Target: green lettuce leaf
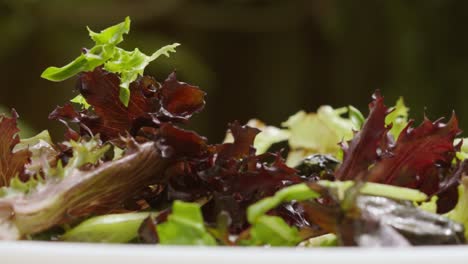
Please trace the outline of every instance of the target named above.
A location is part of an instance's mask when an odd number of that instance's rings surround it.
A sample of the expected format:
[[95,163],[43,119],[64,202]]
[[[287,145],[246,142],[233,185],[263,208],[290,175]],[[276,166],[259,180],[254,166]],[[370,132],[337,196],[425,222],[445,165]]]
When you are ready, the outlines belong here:
[[74,103],[78,104],[82,106],[82,108],[87,109],[89,109],[91,106],[81,94],[78,95],[72,99],[70,101]]
[[119,73],[121,81],[120,88],[120,98],[122,102],[127,106],[130,98],[130,90],[129,88],[130,84],[138,78],[138,76],[142,76],[147,65],[151,62],[155,60],[162,55],[169,57],[169,52],[175,52],[175,48],[181,44],[175,43],[174,44],[163,47],[154,53],[150,56],[148,56],[143,53],[138,49],[131,51],[126,51],[120,48],[116,48],[114,57],[104,65],[104,69],[110,72]]
[[461,139],[456,139],[454,143],[454,145],[458,145],[459,144],[462,139],[463,141],[463,143],[461,147],[459,152],[457,152],[457,158],[462,161],[468,158],[468,138],[465,138]]
[[432,213],[436,214],[437,212],[437,202],[438,198],[437,196],[433,196],[429,201],[425,202],[422,203],[418,205],[418,204],[416,201],[414,204],[421,209],[426,211]]
[[[121,23],[103,30],[99,33],[94,32],[88,28],[89,35],[96,45],[88,50],[87,50],[72,62],[62,67],[49,67],[42,73],[41,77],[51,81],[62,81],[85,71],[91,71],[99,66],[104,65],[104,69],[110,72],[120,74],[121,83],[120,98],[124,105],[128,106],[130,95],[129,85],[145,72],[144,70],[148,64],[163,55],[169,57],[171,52],[175,52],[175,48],[180,45],[176,43],[161,48],[155,52],[150,56],[146,55],[139,50],[127,51],[116,46],[123,41],[123,35],[129,33],[131,20],[127,16],[125,21]],[[89,105],[82,96],[79,95],[71,100],[73,102],[82,104],[84,108],[89,108]]]
[[172,209],[172,214],[169,215],[167,221],[161,224],[157,225],[157,231],[161,245],[203,245],[212,246],[217,244],[213,236],[206,230],[201,212],[200,205],[195,203],[189,203],[178,201],[174,201]]
[[51,137],[48,131],[46,130],[45,130],[32,137],[28,138],[22,138],[19,143],[15,146],[14,151],[18,151],[20,150],[29,148],[32,152],[32,148],[39,145],[40,146],[52,146],[53,144]]
[[36,188],[39,184],[45,182],[40,178],[31,178],[27,181],[20,181],[19,177],[15,177],[11,179],[9,187],[2,187],[0,190],[0,197],[4,197],[16,195],[21,194],[27,194]]
[[126,17],[125,21],[116,25],[103,30],[99,33],[95,33],[88,28],[89,34],[92,39],[95,43],[94,47],[90,49],[68,64],[62,67],[49,67],[42,73],[41,77],[48,80],[57,82],[58,81],[62,81],[74,76],[83,71],[90,71],[103,64],[114,56],[116,45],[123,41],[123,35],[128,33],[130,29],[130,18]]
[[392,124],[392,129],[391,127],[390,134],[394,137],[392,138],[397,139],[402,130],[407,126],[408,122],[408,116],[409,108],[404,104],[404,100],[401,96],[397,101],[395,106],[393,107],[393,111],[387,115],[385,121],[386,125],[388,125]]
[[285,246],[294,246],[298,244],[301,240],[301,238],[297,229],[297,228],[289,226],[282,218],[275,216],[263,215],[257,219],[255,223],[250,230],[251,240],[249,243],[255,245]]
[[[400,187],[384,184],[365,182],[362,186],[359,191],[361,194],[377,196],[381,196],[393,199],[400,200],[404,200],[418,202],[426,201],[428,197],[423,193],[418,190],[408,188]],[[321,185],[328,188],[332,188],[336,190],[339,198],[342,200],[347,190],[352,187],[356,183],[353,181],[329,181],[323,180],[318,182]]]
[[[251,235],[251,240],[243,241],[242,244],[266,245],[279,246],[289,246],[294,245],[301,241],[298,231],[294,227],[290,227],[283,219],[276,217],[266,215],[267,212],[283,203],[293,201],[303,201],[318,198],[320,194],[312,190],[304,183],[283,188],[273,196],[265,198],[248,207],[247,212],[247,220],[252,224]],[[424,201],[428,198],[424,193],[411,189],[382,184],[370,183],[365,183],[360,189],[360,193],[368,195],[382,196],[400,200],[419,201]],[[319,181],[319,184],[330,189],[334,189],[337,193],[339,198],[343,199],[347,190],[356,183],[349,181],[341,182]],[[337,241],[332,239],[328,243],[331,245]]]
[[[256,137],[254,142],[254,146],[256,150],[256,154],[259,155],[264,153],[268,151],[268,150],[273,144],[288,140],[290,135],[289,131],[272,126],[267,126],[257,120],[250,120],[247,125],[260,129],[261,131]],[[255,121],[255,126],[254,124]]]
[[131,22],[129,17],[126,17],[124,22],[121,23],[110,27],[103,30],[99,33],[97,33],[93,32],[88,26],[87,28],[89,35],[94,42],[98,45],[105,45],[107,44],[116,45],[122,42],[123,40],[123,36],[124,34],[128,34],[130,29],[130,24]]
[[136,238],[138,234],[138,230],[141,224],[147,217],[151,216],[151,213],[147,212],[142,212],[138,213],[110,214],[101,216],[93,217],[81,223],[75,227],[69,230],[63,235],[59,239],[65,241],[82,242],[116,243],[126,243]]
[[333,247],[338,246],[338,240],[337,235],[329,233],[331,234],[327,234],[312,238],[301,243],[300,245],[306,247]]
[[[316,113],[308,113],[301,111],[292,116],[285,122],[281,125],[289,129],[290,134],[289,143],[291,150],[287,163],[290,166],[295,166],[306,156],[317,153],[339,156],[340,151],[339,142],[350,140],[353,136],[353,131],[359,130],[364,118],[360,112],[355,107],[347,107],[334,109],[330,106],[321,106]],[[348,117],[343,117],[344,114],[348,114]]]

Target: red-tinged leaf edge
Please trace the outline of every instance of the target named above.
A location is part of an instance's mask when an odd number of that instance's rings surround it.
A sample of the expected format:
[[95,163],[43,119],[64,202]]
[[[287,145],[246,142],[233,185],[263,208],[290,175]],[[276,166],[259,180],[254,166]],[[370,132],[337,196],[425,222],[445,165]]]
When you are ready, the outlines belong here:
[[25,149],[13,152],[14,147],[21,141],[18,134],[20,130],[17,126],[17,121],[18,115],[14,108],[11,113],[11,118],[7,117],[4,115],[0,115],[0,183],[0,187],[9,186],[11,179],[17,176],[22,180],[26,180],[25,171],[25,165],[30,162],[31,152],[27,149]]

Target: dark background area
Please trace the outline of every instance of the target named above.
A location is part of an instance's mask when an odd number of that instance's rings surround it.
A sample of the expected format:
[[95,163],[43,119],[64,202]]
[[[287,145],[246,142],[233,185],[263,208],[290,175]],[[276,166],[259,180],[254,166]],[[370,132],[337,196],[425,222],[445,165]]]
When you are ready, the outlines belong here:
[[411,109],[411,116],[420,121],[425,114],[432,119],[449,115],[453,109],[457,112],[463,129],[468,131],[468,49],[468,0],[381,0],[340,1],[288,0],[70,0],[0,0],[0,104],[7,108],[15,107],[25,122],[35,131],[49,128],[56,139],[60,139],[63,129],[60,125],[47,119],[48,113],[74,96],[74,79],[54,84],[40,78],[41,72],[49,65],[61,66],[78,56],[81,48],[92,46],[85,25],[97,31],[121,21],[128,15],[132,18],[132,28],[123,46],[129,49],[136,47],[149,54],[166,44],[177,42],[182,44],[174,57],[157,60],[148,67],[146,72],[163,81],[172,70],[177,69],[179,79],[199,86],[208,93],[206,110],[193,119],[191,127],[214,142],[223,138],[227,123],[237,119],[244,122],[255,116],[271,124],[278,125],[299,110],[315,111],[322,103],[338,107],[352,104],[367,114],[367,105],[374,90],[379,88],[391,106],[401,94]]

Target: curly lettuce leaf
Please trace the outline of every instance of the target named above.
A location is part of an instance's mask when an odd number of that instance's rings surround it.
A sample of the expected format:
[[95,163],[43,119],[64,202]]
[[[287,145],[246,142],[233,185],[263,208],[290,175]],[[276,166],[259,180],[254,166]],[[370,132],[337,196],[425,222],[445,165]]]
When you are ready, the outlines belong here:
[[[336,172],[336,178],[342,181],[356,179],[360,177],[366,177],[368,181],[410,188],[417,189],[431,196],[437,194],[446,200],[448,194],[446,184],[453,174],[452,162],[458,149],[454,144],[454,139],[460,132],[455,114],[447,123],[443,123],[441,119],[433,122],[426,118],[419,127],[412,127],[413,120],[406,124],[407,109],[401,100],[397,103],[397,107],[393,112],[389,112],[383,101],[383,97],[378,93],[374,95],[374,99],[370,106],[371,111],[362,128],[347,144],[343,144],[344,157],[343,162]],[[395,123],[405,127],[400,131],[393,131],[398,139],[394,142],[388,136],[391,123]],[[443,208],[449,207],[447,202],[443,202]]]
[[11,118],[1,115],[0,116],[0,158],[0,187],[9,186],[12,179],[16,177],[23,177],[25,173],[25,167],[29,162],[32,153],[26,148],[15,151],[14,148],[20,143],[19,132],[17,125],[17,121],[18,115],[13,109]]
[[[121,23],[103,30],[99,33],[94,32],[88,28],[91,39],[95,42],[95,46],[87,50],[72,62],[62,67],[49,67],[42,73],[41,77],[51,81],[62,81],[83,72],[92,71],[97,67],[103,65],[106,70],[113,73],[118,73],[120,76],[120,87],[119,98],[124,105],[128,106],[130,98],[130,84],[143,74],[144,70],[148,64],[163,55],[169,57],[171,52],[175,52],[175,48],[181,44],[176,43],[162,47],[150,56],[146,55],[139,50],[127,51],[116,46],[123,41],[123,35],[129,33],[131,20],[127,16],[125,21]],[[78,96],[72,99],[72,102],[82,104],[85,109],[90,106],[82,96]]]
[[165,46],[154,53],[150,56],[147,56],[138,49],[131,51],[126,51],[117,47],[116,49],[114,57],[104,65],[104,69],[111,72],[120,74],[120,91],[119,98],[127,107],[130,99],[130,84],[140,76],[142,76],[147,65],[162,55],[169,57],[171,52],[176,52],[175,48],[181,44],[175,43],[174,44]]
[[[25,140],[24,142],[17,145],[19,149],[29,149],[28,145],[19,145],[22,144],[30,144],[35,143],[31,149],[38,148],[40,149],[33,151],[34,155],[32,157],[33,163],[38,163],[35,167],[39,167],[36,172],[42,171],[44,175],[36,174],[24,181],[22,181],[17,177],[12,178],[8,187],[9,188],[3,188],[3,193],[11,197],[12,196],[17,197],[23,195],[27,195],[48,184],[48,181],[54,181],[63,179],[65,176],[70,174],[74,170],[84,165],[97,163],[100,159],[108,150],[110,146],[108,145],[101,147],[99,140],[94,138],[88,141],[77,142],[73,141],[63,143],[72,148],[73,152],[72,156],[64,168],[60,159],[55,167],[51,167],[47,155],[49,154],[42,152],[44,148],[48,149],[52,147],[42,139],[49,140],[48,132],[42,132],[36,136]],[[58,153],[54,151],[52,155],[57,155]]]
[[41,132],[34,136],[29,138],[25,138],[21,139],[19,143],[15,146],[13,150],[16,151],[29,148],[30,150],[32,147],[45,146],[52,146],[53,144],[49,131],[45,130]]
[[41,77],[48,80],[57,82],[65,80],[74,76],[81,72],[90,71],[103,64],[114,56],[116,45],[123,41],[123,35],[128,33],[130,29],[130,18],[126,17],[125,21],[116,25],[103,30],[99,33],[95,33],[88,28],[89,34],[92,39],[95,43],[94,47],[86,51],[77,58],[68,64],[62,67],[49,67],[42,73]]
[[174,201],[172,209],[172,214],[169,215],[167,221],[156,226],[160,244],[167,245],[200,245],[213,246],[217,244],[215,238],[206,230],[201,212],[200,205],[195,203],[188,203],[180,201]]
[[409,125],[402,131],[389,155],[376,162],[369,172],[369,181],[382,183],[405,187],[418,189],[429,195],[435,194],[440,188],[440,182],[442,181],[439,170],[443,168],[447,169],[452,167],[452,161],[455,157],[456,149],[453,143],[455,138],[461,131],[458,126],[458,121],[455,115],[446,123],[442,123],[440,119],[434,122],[427,119],[426,118],[420,126],[413,128]]
[[72,99],[70,101],[77,104],[82,106],[82,108],[87,109],[89,109],[91,106],[86,100],[83,96],[83,95],[80,94],[76,96]]
[[[301,159],[308,155],[316,153],[338,155],[340,151],[339,142],[350,140],[353,136],[353,130],[356,131],[360,129],[361,123],[363,118],[359,111],[353,107],[349,107],[334,109],[329,106],[321,106],[316,113],[308,113],[301,111],[292,116],[285,122],[281,125],[289,129],[290,136],[289,139],[289,144],[292,150],[287,163],[290,166],[296,166]],[[348,118],[342,116],[348,112]]]
[[29,151],[29,162],[25,166],[25,170],[28,175],[22,179],[18,175],[12,178],[11,179],[8,186],[4,186],[0,188],[0,197],[11,196],[20,193],[26,193],[34,188],[44,180],[39,174],[43,169],[43,164],[47,162],[50,163],[56,160],[58,154],[52,141],[48,131],[45,130],[35,136],[29,138],[21,139],[20,142],[15,145],[12,151],[16,153],[25,151]]
[[388,110],[383,101],[383,97],[378,93],[373,95],[373,101],[369,104],[370,112],[362,127],[362,129],[354,135],[350,141],[342,144],[343,152],[343,162],[336,172],[336,178],[340,180],[350,180],[360,176],[368,170],[369,166],[375,162],[378,159],[379,155],[377,150],[381,147],[381,141],[386,135],[387,129],[384,122]]
[[123,40],[123,35],[129,33],[131,21],[129,17],[126,17],[124,22],[121,23],[110,27],[103,30],[99,33],[93,32],[88,26],[87,28],[89,35],[94,42],[98,45],[103,45],[107,44],[116,45],[122,42]]
[[77,123],[89,129],[81,129],[81,135],[94,135],[99,134],[104,141],[117,139],[128,133],[134,136],[142,126],[153,127],[158,127],[161,123],[170,121],[176,123],[188,120],[192,115],[200,111],[205,105],[205,93],[197,87],[178,81],[175,73],[170,74],[166,80],[161,84],[149,76],[144,76],[132,83],[130,100],[127,108],[119,99],[119,76],[99,68],[92,71],[82,73],[78,79],[78,88],[88,103],[92,106],[94,111],[77,111],[69,104],[57,108],[49,115],[50,119],[60,120],[63,124],[68,122]]

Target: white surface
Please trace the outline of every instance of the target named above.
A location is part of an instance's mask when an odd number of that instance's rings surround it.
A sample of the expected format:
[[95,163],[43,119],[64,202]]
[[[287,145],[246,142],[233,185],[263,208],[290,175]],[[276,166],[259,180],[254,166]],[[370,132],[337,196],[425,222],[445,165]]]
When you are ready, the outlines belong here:
[[468,264],[468,246],[451,246],[404,248],[319,248],[315,249],[293,248],[230,248],[216,247],[212,248],[202,247],[170,247],[146,245],[121,245],[83,244],[52,242],[0,242],[0,264],[21,263],[35,264],[40,263],[80,264],[107,263],[117,264],[122,263],[132,263],[139,264],[154,263],[161,264],[170,263],[193,264],[197,263],[210,264],[231,263],[242,264],[246,263],[291,264],[299,264],[303,263],[314,264],[338,263],[343,264],[353,263],[366,264],[392,263],[399,264],[413,263],[430,264]]

